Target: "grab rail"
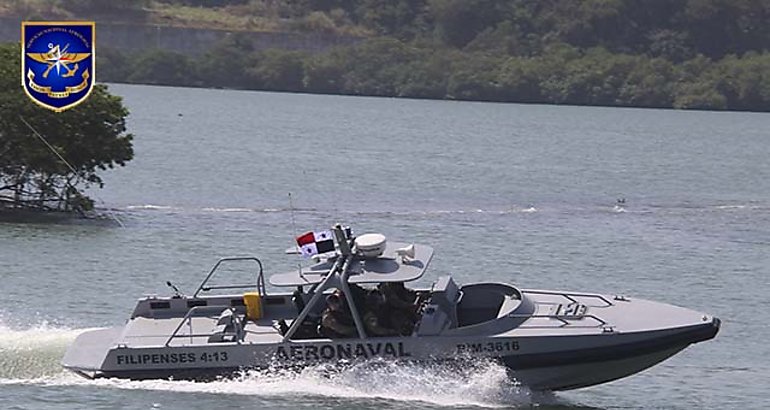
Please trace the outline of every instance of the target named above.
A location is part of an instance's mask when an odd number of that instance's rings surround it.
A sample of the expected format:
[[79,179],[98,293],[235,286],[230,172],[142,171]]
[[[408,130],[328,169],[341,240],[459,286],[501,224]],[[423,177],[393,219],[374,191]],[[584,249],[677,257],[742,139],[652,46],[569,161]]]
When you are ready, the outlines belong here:
[[[193,337],[204,337],[211,336],[211,334],[194,334],[192,327],[192,319],[193,313],[198,313],[199,311],[208,310],[220,312],[229,307],[213,305],[214,306],[195,306],[189,309],[178,325],[164,344],[167,348],[173,339],[179,337],[190,337],[190,343],[193,343]],[[182,335],[177,335],[181,329],[188,321],[190,325],[190,334]],[[240,320],[237,317],[236,320]]]
[[[584,314],[577,316],[549,315],[551,314],[530,315],[522,314],[509,314],[505,317],[514,318],[540,318],[555,319],[563,323],[560,327],[568,326],[577,327],[599,327],[604,326],[608,323],[600,318],[592,314]],[[584,325],[586,326],[574,325],[571,321],[581,320],[585,318],[592,319],[600,323],[593,326]],[[544,326],[526,326],[529,327],[546,327]]]
[[536,290],[521,290],[522,293],[527,293],[547,295],[552,295],[561,296],[565,298],[574,303],[580,303],[576,300],[572,296],[584,298],[594,298],[598,299],[607,304],[607,308],[608,307],[615,305],[602,295],[596,294],[572,293],[562,292],[558,291]]
[[255,257],[227,257],[219,260],[210,271],[193,295],[193,298],[198,296],[201,291],[207,292],[208,291],[218,289],[241,289],[253,287],[254,284],[236,284],[213,286],[205,286],[223,262],[238,261],[253,261],[257,264],[259,269],[257,274],[256,283],[256,287],[261,296],[265,296],[265,284],[263,270],[263,266],[260,260]]

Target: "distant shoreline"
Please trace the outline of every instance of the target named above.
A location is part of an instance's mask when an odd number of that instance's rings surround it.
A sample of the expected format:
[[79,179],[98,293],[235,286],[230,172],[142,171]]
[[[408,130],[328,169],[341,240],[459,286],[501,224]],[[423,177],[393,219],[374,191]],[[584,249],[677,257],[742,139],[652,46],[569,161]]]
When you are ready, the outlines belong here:
[[445,47],[417,46],[387,37],[377,37],[319,52],[279,49],[244,51],[248,38],[235,35],[203,54],[196,56],[168,50],[151,49],[136,53],[102,47],[97,55],[97,78],[105,82],[322,94],[394,97],[441,100],[530,103],[565,105],[651,108],[663,108],[765,112],[770,111],[770,90],[762,73],[770,73],[770,52],[751,52],[714,61],[701,54],[678,64],[658,57],[613,53],[603,48],[579,49],[562,43],[546,48],[543,54],[529,57],[500,55],[486,51],[460,51]]
[[117,85],[161,87],[174,88],[184,88],[204,90],[234,91],[245,92],[272,93],[291,94],[317,96],[361,97],[366,98],[397,99],[423,101],[438,101],[443,102],[499,104],[512,104],[521,105],[565,107],[585,107],[631,109],[658,110],[687,112],[726,113],[737,113],[764,114],[770,112],[770,110],[764,111],[739,110],[721,109],[709,109],[662,107],[640,106],[602,105],[585,105],[565,103],[530,102],[502,101],[468,100],[441,98],[398,96],[366,95],[362,94],[325,93],[302,91],[290,91],[216,87],[211,87],[191,85],[175,85],[106,81],[99,80],[98,83],[104,84],[108,86]]

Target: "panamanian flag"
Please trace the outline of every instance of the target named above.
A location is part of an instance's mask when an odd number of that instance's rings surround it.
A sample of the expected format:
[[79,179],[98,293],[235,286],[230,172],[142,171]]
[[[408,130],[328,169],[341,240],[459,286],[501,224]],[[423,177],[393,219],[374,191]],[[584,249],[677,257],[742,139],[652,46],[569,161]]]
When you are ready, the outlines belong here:
[[296,240],[301,252],[304,257],[308,258],[314,255],[322,253],[330,252],[335,250],[332,233],[329,229],[324,231],[314,232],[308,232],[297,237]]

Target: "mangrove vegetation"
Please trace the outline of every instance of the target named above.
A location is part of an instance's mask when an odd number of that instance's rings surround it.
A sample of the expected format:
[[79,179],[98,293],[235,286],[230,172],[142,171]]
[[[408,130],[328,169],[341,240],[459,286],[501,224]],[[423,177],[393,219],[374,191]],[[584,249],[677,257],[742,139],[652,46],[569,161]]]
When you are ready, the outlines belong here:
[[93,208],[93,200],[85,194],[85,189],[92,186],[101,187],[103,182],[98,172],[123,165],[133,157],[132,136],[126,132],[125,119],[128,113],[120,98],[109,93],[105,85],[96,85],[91,94],[83,103],[62,113],[56,113],[35,104],[25,95],[20,85],[20,56],[18,44],[0,46],[0,110],[0,212],[37,211],[86,212]]

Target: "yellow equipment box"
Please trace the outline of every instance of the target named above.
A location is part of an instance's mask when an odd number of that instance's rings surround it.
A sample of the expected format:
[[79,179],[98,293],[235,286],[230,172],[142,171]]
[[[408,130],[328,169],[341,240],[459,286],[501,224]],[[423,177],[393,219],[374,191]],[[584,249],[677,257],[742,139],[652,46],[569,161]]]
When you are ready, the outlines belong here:
[[261,295],[257,292],[245,292],[243,296],[244,303],[246,307],[246,315],[248,319],[252,320],[256,320],[261,319],[262,315]]

